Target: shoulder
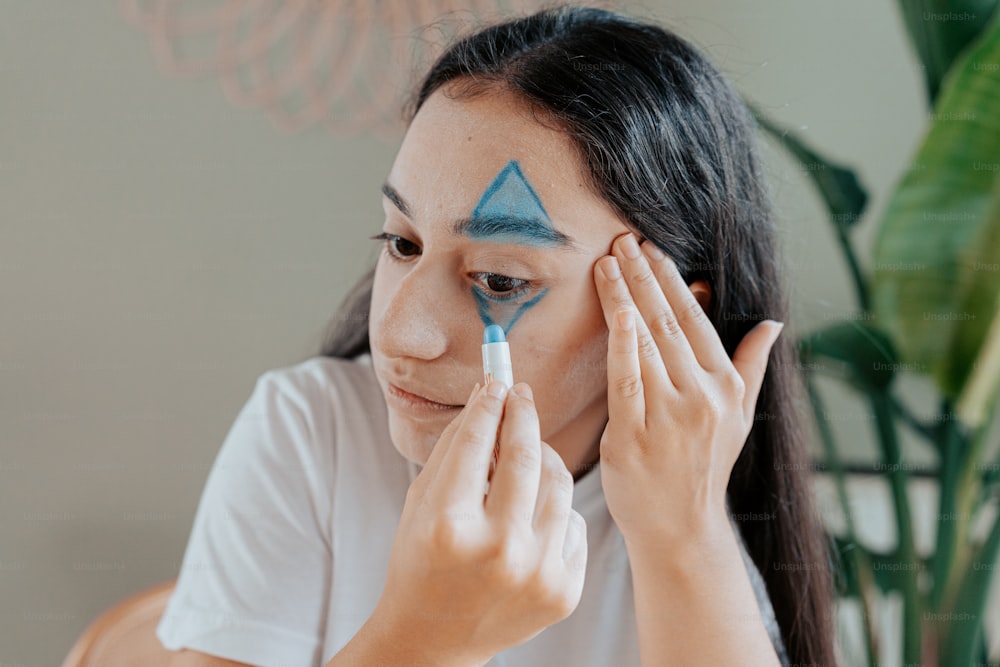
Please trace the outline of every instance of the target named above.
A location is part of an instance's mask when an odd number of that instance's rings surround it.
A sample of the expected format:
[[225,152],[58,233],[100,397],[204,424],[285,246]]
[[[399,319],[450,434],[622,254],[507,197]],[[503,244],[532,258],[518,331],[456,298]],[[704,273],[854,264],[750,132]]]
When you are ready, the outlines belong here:
[[257,379],[254,394],[264,399],[272,398],[297,409],[307,416],[314,416],[325,413],[344,413],[348,415],[360,408],[368,411],[380,405],[382,398],[371,364],[370,356],[366,354],[352,359],[347,359],[318,356],[290,365],[271,369],[261,373]]
[[[388,417],[383,395],[374,373],[370,356],[366,354],[350,359],[317,356],[294,364],[265,371],[258,378],[248,408],[250,420],[259,419],[258,426],[277,435],[279,440],[305,450],[300,455],[323,459],[325,466],[355,468],[365,462],[355,459],[373,455],[390,456],[394,453],[388,433]],[[373,447],[354,447],[361,442],[377,445]]]

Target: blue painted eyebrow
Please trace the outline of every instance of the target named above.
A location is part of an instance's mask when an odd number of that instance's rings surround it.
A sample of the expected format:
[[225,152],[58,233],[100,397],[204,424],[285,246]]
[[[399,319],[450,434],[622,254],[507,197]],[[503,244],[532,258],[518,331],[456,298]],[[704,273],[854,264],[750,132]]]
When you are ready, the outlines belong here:
[[[472,216],[454,222],[449,232],[455,236],[464,236],[477,241],[514,244],[532,247],[542,246],[577,252],[583,252],[573,238],[550,226],[547,219],[514,215],[478,214],[474,212]],[[382,187],[382,194],[406,217],[413,220],[412,209],[409,204],[391,184],[385,183]]]

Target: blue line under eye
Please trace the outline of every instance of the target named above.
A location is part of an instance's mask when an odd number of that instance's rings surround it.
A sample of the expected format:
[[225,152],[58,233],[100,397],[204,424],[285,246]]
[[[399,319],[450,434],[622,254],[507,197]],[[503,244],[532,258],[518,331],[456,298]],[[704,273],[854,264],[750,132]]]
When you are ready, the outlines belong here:
[[487,273],[475,273],[476,279],[493,277],[516,283],[516,284],[511,290],[497,291],[487,287],[486,289],[478,285],[475,288],[479,294],[492,301],[497,302],[505,302],[514,300],[524,295],[531,287],[531,283],[527,281],[502,275],[503,274]]

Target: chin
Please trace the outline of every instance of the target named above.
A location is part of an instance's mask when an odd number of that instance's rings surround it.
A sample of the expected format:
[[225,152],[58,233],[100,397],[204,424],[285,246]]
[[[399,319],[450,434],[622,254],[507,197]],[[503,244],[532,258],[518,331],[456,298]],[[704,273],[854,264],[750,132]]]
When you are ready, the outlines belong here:
[[443,431],[443,427],[435,429],[426,424],[407,419],[398,415],[394,415],[390,409],[389,420],[390,437],[397,451],[405,458],[421,466],[425,465],[436,443]]

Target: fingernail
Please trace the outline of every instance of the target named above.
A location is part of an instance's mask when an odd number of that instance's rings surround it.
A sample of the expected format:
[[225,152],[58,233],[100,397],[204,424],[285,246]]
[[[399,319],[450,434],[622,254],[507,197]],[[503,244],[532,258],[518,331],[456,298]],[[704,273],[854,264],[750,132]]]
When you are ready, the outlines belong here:
[[524,398],[528,400],[533,400],[533,394],[532,390],[528,384],[524,383],[519,383],[512,388],[512,392],[516,395],[520,397]]
[[481,387],[481,383],[477,382],[470,395],[468,399],[467,398],[467,403],[471,402]]
[[499,380],[492,380],[487,386],[487,393],[495,398],[502,399],[507,391],[509,389],[504,382]]
[[653,261],[659,261],[666,255],[653,243],[647,239],[642,243],[641,247],[645,252],[648,258]]
[[632,259],[637,259],[640,255],[640,249],[633,234],[628,234],[623,240],[621,244],[622,250],[626,257]]
[[602,272],[608,280],[617,280],[621,275],[620,269],[617,260],[613,255],[602,260],[600,267]]

